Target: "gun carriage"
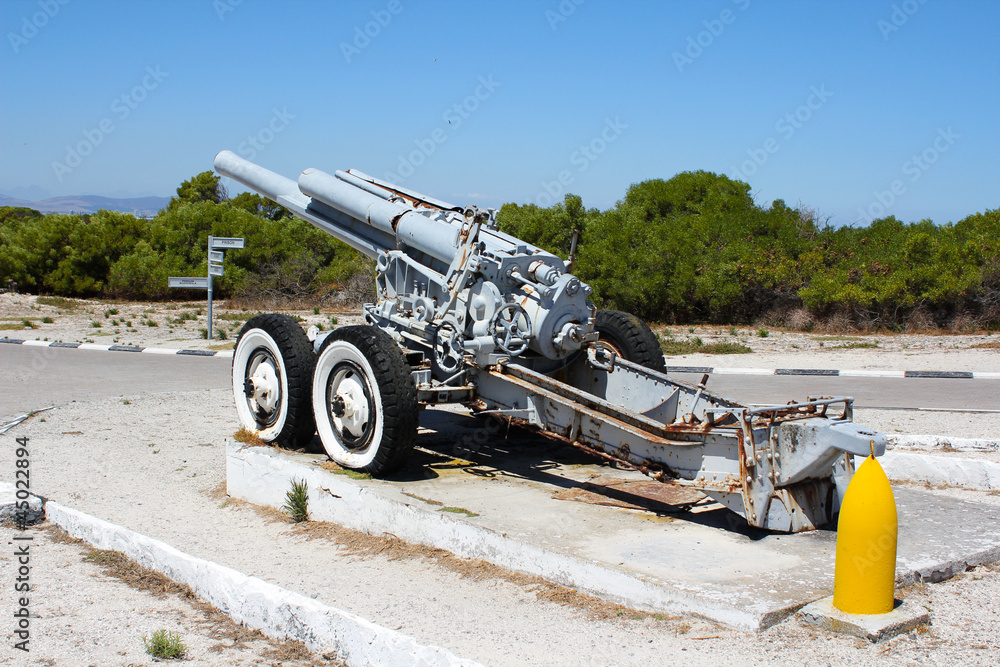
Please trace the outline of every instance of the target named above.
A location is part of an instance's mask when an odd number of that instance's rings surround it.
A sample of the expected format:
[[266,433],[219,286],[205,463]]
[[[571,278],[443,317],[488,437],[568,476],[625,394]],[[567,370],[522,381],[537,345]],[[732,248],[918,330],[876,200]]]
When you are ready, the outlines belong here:
[[569,272],[563,259],[498,230],[495,210],[456,206],[352,170],[329,173],[307,168],[295,182],[223,150],[215,159],[215,171],[238,181],[376,261],[376,303],[363,305],[366,324],[307,334],[290,317],[261,315],[246,323],[237,341],[231,372],[240,423],[268,442],[304,447],[317,433],[327,454],[342,467],[388,476],[404,464],[415,443],[420,409],[430,404],[459,403],[478,413],[514,420],[600,456],[627,464],[660,481],[675,479],[716,499],[755,527],[787,532],[810,530],[833,519],[853,470],[853,455],[883,454],[885,436],[852,423],[852,397],[813,398],[780,406],[748,407],[706,390],[706,375],[697,386],[668,377],[657,339],[645,323],[624,312],[596,310],[589,300],[593,290]]

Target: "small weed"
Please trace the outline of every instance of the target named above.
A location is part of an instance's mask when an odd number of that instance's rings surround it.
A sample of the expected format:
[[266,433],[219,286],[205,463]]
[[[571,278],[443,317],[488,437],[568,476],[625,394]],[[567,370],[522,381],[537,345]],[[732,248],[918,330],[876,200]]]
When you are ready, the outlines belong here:
[[115,308],[110,308],[112,309],[105,310],[104,313],[105,319],[107,319],[111,316],[119,314],[119,309]]
[[320,311],[319,307],[314,307],[313,309],[313,313],[314,315],[318,315],[320,312]]
[[335,327],[338,323],[338,318],[335,316],[331,316],[330,319],[331,324]]
[[245,427],[241,427],[233,436],[234,440],[250,446],[267,446],[268,443],[264,442],[258,433],[250,430]]
[[324,331],[325,329],[323,324],[321,323],[320,323],[316,325],[318,331]]
[[124,397],[121,401],[122,404],[125,405],[129,405],[132,403],[129,399],[125,398]]
[[208,329],[206,328],[200,328],[199,330],[201,338],[203,339],[207,339],[208,337]]
[[769,335],[769,331],[765,328],[760,328],[757,332],[757,336],[761,338],[767,338]]
[[695,328],[693,327],[689,327],[688,330],[689,334],[694,334],[695,332]]
[[76,309],[79,305],[78,303],[72,300],[61,297],[56,297],[42,296],[35,299],[37,304],[46,305],[62,309],[69,310]]
[[696,341],[691,340],[681,341],[670,339],[660,339],[660,347],[666,355],[682,355],[700,352],[700,339]]
[[437,506],[443,506],[443,502],[426,498],[404,491],[402,494],[421,501],[425,503]]
[[479,516],[479,514],[468,510],[464,508],[458,507],[447,506],[437,510],[439,511],[460,514],[464,514],[470,518]]
[[152,327],[157,327],[159,323],[155,321],[151,319],[150,319],[145,322],[145,326]]
[[252,313],[244,311],[239,313],[222,313],[217,315],[216,319],[222,320],[243,322],[260,313]]
[[55,320],[51,317],[45,316],[47,317],[43,317],[41,321],[46,324],[51,324],[55,322]]
[[219,340],[227,340],[228,335],[225,329],[221,327],[217,327],[216,332],[216,338]]
[[849,342],[841,345],[833,346],[828,349],[875,349],[879,347],[878,342],[864,341],[855,341],[853,342]]
[[23,319],[22,322],[23,327],[29,329],[34,329],[38,327],[31,321],[32,320],[27,319]]
[[90,322],[90,327],[93,328],[101,328],[102,324],[95,320]]
[[172,632],[165,629],[161,629],[156,631],[148,638],[144,636],[143,640],[147,653],[155,658],[164,659],[183,659],[187,651],[187,647],[183,642],[179,633]]
[[283,508],[295,523],[300,523],[309,520],[308,511],[308,488],[306,480],[294,480],[293,478],[291,488],[286,494],[286,501]]
[[133,326],[132,321],[129,321],[125,322],[125,325],[130,328]]
[[697,351],[708,354],[746,354],[752,352],[751,348],[736,342],[720,342],[716,343],[710,343],[703,346]]
[[728,329],[729,334],[734,337],[737,337],[739,333],[737,327],[733,326]]
[[367,480],[372,479],[372,474],[348,469],[340,469],[338,470],[331,470],[332,474],[344,475],[355,480]]
[[302,317],[298,315],[295,315],[291,317],[295,322],[300,323],[305,321],[306,320]]

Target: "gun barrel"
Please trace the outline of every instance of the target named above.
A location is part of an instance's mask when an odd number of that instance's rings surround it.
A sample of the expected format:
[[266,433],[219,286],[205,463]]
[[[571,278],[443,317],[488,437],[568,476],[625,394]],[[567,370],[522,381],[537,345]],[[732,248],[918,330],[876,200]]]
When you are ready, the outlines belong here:
[[409,206],[399,204],[352,183],[311,167],[303,171],[298,180],[298,188],[303,194],[320,201],[354,219],[359,220],[395,237],[398,245],[404,245],[429,255],[447,264],[451,264],[457,249],[458,227],[446,221],[428,217]]
[[284,197],[300,200],[303,206],[308,203],[302,196],[297,185],[294,181],[240,157],[231,151],[225,150],[218,153],[214,161],[215,171],[224,176],[229,177],[279,204],[279,198]]
[[370,256],[391,247],[408,247],[432,257],[446,265],[451,264],[457,250],[459,227],[442,218],[444,212],[436,211],[433,218],[387,197],[393,194],[374,184],[365,187],[353,181],[358,177],[339,178],[314,168],[303,170],[297,182],[250,162],[228,150],[223,150],[215,157],[215,170],[291,210],[297,215]]

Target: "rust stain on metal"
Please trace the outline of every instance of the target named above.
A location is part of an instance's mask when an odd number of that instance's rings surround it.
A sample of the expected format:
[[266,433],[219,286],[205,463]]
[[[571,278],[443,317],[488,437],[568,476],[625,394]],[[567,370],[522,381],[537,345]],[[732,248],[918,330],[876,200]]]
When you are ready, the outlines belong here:
[[695,504],[705,499],[704,495],[692,489],[676,483],[668,482],[633,481],[604,476],[599,476],[586,481],[577,487],[561,490],[552,495],[552,499],[582,502],[591,504],[637,510],[652,511],[658,513],[678,513],[687,511]]

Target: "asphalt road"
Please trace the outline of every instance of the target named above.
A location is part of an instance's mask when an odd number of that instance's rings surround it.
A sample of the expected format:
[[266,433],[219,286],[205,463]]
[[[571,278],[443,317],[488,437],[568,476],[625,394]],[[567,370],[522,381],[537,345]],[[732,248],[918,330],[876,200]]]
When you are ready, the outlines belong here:
[[[101,397],[230,387],[230,358],[171,356],[118,352],[3,345],[0,349],[0,417],[11,416],[50,405],[63,405],[73,401],[88,401]],[[1000,410],[1000,381],[976,379],[888,378],[711,375],[708,385],[710,391],[745,404],[779,404],[812,396],[848,395],[854,397],[856,408],[923,408]],[[675,374],[678,379],[695,383],[700,381],[700,374]]]
[[112,396],[222,388],[230,387],[231,358],[196,357],[40,347],[5,344],[0,346],[0,418],[12,416],[51,405],[61,406],[74,401],[87,401]]

